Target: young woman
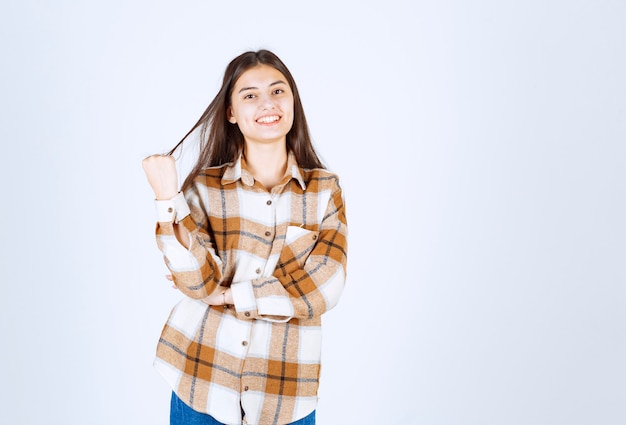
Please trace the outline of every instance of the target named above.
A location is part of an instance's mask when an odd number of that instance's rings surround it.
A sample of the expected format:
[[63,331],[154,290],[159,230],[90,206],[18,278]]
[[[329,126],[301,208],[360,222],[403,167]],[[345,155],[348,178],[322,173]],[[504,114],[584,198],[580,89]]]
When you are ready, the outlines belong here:
[[[346,271],[347,230],[344,203],[337,176],[325,170],[312,145],[297,88],[290,72],[277,56],[266,50],[244,53],[233,60],[226,69],[221,89],[193,128],[167,155],[155,155],[145,158],[142,165],[156,197],[157,220],[156,239],[176,286],[185,296],[173,309],[159,340],[155,367],[173,388],[170,424],[314,424],[320,371],[321,315],[336,305],[344,286]],[[189,135],[197,129],[201,135],[200,155],[197,162],[179,191],[175,161],[172,155]]]

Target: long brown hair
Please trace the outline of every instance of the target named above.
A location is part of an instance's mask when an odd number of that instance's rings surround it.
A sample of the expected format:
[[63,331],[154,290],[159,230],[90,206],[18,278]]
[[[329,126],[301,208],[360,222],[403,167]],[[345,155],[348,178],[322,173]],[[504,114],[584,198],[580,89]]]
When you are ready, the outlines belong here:
[[192,183],[194,179],[204,168],[235,162],[243,150],[244,144],[244,137],[237,125],[233,125],[228,121],[227,112],[230,106],[232,93],[236,82],[244,72],[260,64],[271,66],[284,75],[292,91],[294,100],[294,118],[292,127],[286,136],[287,149],[294,153],[299,166],[306,169],[325,168],[314,150],[300,98],[295,81],[285,64],[273,53],[267,50],[247,51],[234,59],[228,64],[225,71],[221,88],[218,93],[197,122],[168,154],[172,155],[182,144],[190,134],[200,128],[199,155],[198,160],[183,184],[182,189],[187,189]]

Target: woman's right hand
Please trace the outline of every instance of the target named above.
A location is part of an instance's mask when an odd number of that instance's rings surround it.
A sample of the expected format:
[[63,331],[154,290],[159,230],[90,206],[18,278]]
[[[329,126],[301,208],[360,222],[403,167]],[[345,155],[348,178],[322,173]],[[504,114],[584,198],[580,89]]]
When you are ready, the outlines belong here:
[[175,160],[171,155],[163,155],[157,154],[149,156],[142,160],[142,166],[149,183],[153,190],[157,200],[168,200],[175,196],[178,192],[178,177]]

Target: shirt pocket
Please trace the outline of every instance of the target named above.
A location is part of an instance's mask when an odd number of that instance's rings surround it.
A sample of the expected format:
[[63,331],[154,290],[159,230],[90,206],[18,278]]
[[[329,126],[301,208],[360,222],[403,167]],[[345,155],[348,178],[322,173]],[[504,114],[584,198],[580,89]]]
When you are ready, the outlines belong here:
[[285,239],[285,244],[280,255],[279,268],[283,269],[286,273],[290,273],[304,266],[318,239],[318,232],[306,229],[296,226],[288,226]]

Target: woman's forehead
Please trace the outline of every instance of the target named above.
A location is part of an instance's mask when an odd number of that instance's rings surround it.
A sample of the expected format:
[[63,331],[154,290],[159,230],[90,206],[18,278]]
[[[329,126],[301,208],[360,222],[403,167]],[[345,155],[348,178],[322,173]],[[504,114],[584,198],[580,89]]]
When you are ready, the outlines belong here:
[[275,84],[275,83],[280,82],[287,83],[286,77],[279,71],[275,68],[271,66],[263,64],[259,64],[247,70],[239,77],[234,86],[236,91],[247,88],[260,88]]

